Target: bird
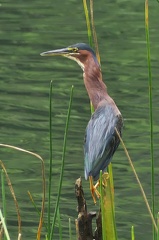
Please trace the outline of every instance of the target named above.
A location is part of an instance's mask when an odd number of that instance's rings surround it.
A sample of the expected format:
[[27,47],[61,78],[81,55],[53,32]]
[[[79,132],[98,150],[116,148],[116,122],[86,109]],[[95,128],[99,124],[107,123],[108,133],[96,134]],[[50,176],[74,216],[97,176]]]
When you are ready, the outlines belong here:
[[100,64],[97,59],[96,55],[94,51],[90,46],[85,43],[77,43],[70,46],[66,47],[60,49],[47,51],[40,54],[42,56],[54,56],[59,55],[73,60],[77,62],[83,71],[83,78],[84,82],[90,101],[94,108],[94,112],[91,117],[86,128],[85,134],[84,147],[84,171],[85,179],[88,180],[89,179],[90,184],[90,188],[92,195],[94,203],[96,203],[95,193],[99,197],[100,195],[94,186],[93,181],[98,181],[101,169],[103,174],[106,171],[108,166],[111,161],[113,156],[119,145],[120,141],[118,136],[117,131],[121,137],[123,126],[123,119],[121,114],[117,106],[112,98],[108,95],[107,87],[103,81]]

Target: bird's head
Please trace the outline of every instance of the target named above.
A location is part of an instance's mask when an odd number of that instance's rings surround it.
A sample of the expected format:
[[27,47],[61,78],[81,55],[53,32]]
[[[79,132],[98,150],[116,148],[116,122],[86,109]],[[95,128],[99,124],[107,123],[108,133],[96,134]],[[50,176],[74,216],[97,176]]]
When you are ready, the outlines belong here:
[[49,51],[41,53],[40,55],[43,56],[57,56],[57,55],[66,57],[75,61],[80,65],[83,70],[84,70],[86,63],[89,63],[87,62],[91,59],[93,59],[95,63],[96,64],[100,65],[99,64],[94,51],[93,50],[90,46],[84,43],[79,43],[72,45],[65,48],[54,50]]

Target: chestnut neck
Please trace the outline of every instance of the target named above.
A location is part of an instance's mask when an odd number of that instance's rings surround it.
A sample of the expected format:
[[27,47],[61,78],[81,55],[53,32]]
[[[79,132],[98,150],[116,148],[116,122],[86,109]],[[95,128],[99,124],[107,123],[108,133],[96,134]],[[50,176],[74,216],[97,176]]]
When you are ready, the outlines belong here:
[[89,59],[89,60],[87,59],[84,65],[84,70],[83,68],[84,74],[83,73],[84,83],[89,96],[91,102],[92,102],[94,109],[96,109],[101,101],[105,99],[105,100],[109,99],[109,96],[107,92],[107,88],[103,81],[102,80],[102,75],[101,71],[100,66],[95,60],[94,58]]

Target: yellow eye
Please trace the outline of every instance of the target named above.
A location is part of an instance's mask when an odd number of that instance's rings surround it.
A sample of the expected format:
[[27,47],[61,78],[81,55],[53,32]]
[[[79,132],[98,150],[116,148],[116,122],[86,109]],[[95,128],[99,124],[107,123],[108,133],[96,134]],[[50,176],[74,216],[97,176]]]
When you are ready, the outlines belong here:
[[78,52],[78,48],[72,48],[72,51],[76,53]]

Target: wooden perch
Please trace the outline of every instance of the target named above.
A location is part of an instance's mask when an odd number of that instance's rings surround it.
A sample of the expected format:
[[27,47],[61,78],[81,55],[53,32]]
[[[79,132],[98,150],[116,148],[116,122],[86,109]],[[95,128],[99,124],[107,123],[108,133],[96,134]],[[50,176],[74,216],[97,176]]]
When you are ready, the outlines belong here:
[[95,216],[96,218],[96,212],[91,212],[87,213],[87,208],[86,201],[84,197],[84,194],[82,186],[82,182],[81,178],[78,178],[75,183],[75,193],[77,200],[78,204],[77,209],[78,213],[78,217],[75,222],[76,224],[77,239],[80,240],[102,240],[102,228],[101,213],[100,209],[96,221],[96,228],[93,235],[92,226],[92,220]]

